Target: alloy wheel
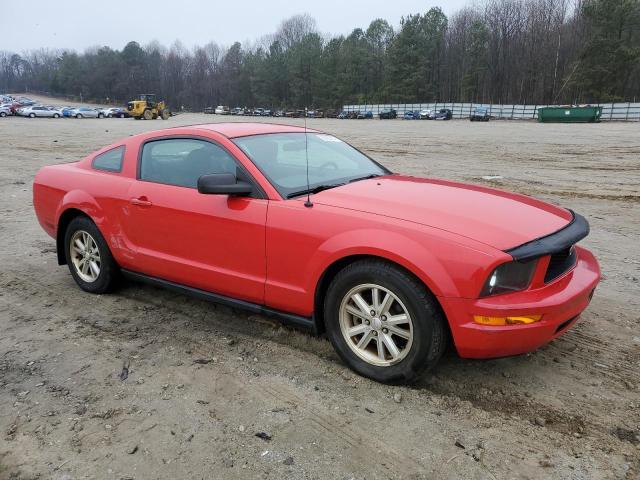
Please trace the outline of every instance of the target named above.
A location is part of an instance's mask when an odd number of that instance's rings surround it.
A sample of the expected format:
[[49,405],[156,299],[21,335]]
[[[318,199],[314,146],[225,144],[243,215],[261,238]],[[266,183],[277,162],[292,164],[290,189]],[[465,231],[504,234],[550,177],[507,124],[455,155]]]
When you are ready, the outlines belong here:
[[88,283],[94,282],[98,277],[100,273],[101,263],[101,259],[98,246],[94,238],[87,232],[83,230],[78,230],[73,235],[69,244],[69,251],[71,260],[77,274],[82,280]]
[[340,329],[350,349],[359,357],[367,363],[378,366],[389,366],[397,363],[404,359],[409,352],[413,341],[413,326],[411,317],[407,309],[402,302],[391,290],[376,284],[362,284],[354,287],[346,293],[340,305],[339,314]]

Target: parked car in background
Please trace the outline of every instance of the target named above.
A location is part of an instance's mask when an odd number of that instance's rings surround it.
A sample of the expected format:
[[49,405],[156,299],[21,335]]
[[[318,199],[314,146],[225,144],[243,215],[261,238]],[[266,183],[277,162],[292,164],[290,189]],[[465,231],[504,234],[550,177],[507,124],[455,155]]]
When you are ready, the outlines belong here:
[[406,120],[419,120],[420,118],[420,112],[418,111],[406,111],[403,116],[403,119]]
[[63,117],[68,118],[72,117],[72,112],[79,107],[74,107],[69,106],[65,107],[62,107],[60,110],[62,114]]
[[207,106],[209,107],[205,107],[203,111],[204,114],[214,114],[215,112],[215,108],[211,106]]
[[274,117],[284,117],[285,115],[285,111],[281,109],[277,109],[279,110],[275,110],[273,114]]
[[470,121],[489,121],[490,117],[489,113],[489,109],[485,107],[476,107],[472,113],[470,117]]
[[70,112],[70,116],[80,119],[81,118],[103,118],[105,117],[104,113],[100,110],[96,108],[84,107],[79,107],[74,109]]
[[230,112],[231,114],[236,115],[244,115],[244,109],[240,107],[234,107]]
[[337,117],[339,113],[337,110],[333,109],[329,109],[325,111],[325,118],[337,118]]
[[227,115],[230,114],[230,109],[228,106],[224,106],[220,105],[218,106],[217,106],[214,112],[215,112],[215,114],[223,115]]
[[358,119],[373,119],[373,112],[371,111],[368,111],[364,112],[358,112],[357,116],[355,117]]
[[110,118],[122,118],[129,117],[129,116],[125,109],[124,109],[120,107],[110,107],[101,110],[105,117]]
[[[358,374],[386,383],[408,382],[436,364],[450,344],[462,358],[493,358],[526,353],[544,346],[569,330],[589,304],[601,276],[598,262],[590,251],[577,244],[590,233],[587,220],[571,210],[520,194],[457,182],[396,174],[336,137],[316,130],[286,125],[236,122],[178,127],[126,137],[76,162],[44,166],[33,180],[33,204],[38,223],[56,241],[57,263],[66,265],[79,288],[94,295],[112,292],[122,276],[265,315],[326,335],[342,360]],[[82,299],[98,312],[106,298]],[[219,324],[217,335],[237,328]]]
[[263,116],[267,117],[272,116],[272,110],[270,109],[264,109],[262,113],[262,117]]
[[444,109],[432,110],[430,111],[428,115],[427,119],[432,120],[450,120],[452,117],[452,112],[450,109],[446,109],[442,108]]
[[264,108],[257,108],[253,110],[253,115],[256,116],[263,116]]
[[421,120],[428,119],[431,112],[431,110],[425,109],[419,111],[419,117]]
[[324,117],[324,113],[322,110],[316,109],[312,109],[314,110],[309,110],[307,113],[307,117],[310,118],[322,118]]
[[389,109],[387,110],[382,110],[379,114],[379,118],[382,119],[396,119],[397,117],[397,111],[394,109]]
[[0,117],[4,117],[13,115],[13,113],[11,109],[11,105],[0,105]]
[[34,105],[30,106],[22,107],[17,110],[17,114],[21,116],[33,118],[39,117],[48,118],[58,118],[62,116],[61,112],[53,108],[40,105]]
[[345,111],[341,111],[337,116],[338,119],[345,119],[349,118],[349,112]]

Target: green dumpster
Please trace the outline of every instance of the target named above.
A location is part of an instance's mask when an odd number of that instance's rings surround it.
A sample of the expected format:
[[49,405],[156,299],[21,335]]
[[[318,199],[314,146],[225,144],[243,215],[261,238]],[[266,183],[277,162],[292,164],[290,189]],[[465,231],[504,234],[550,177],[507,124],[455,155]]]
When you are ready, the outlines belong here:
[[547,123],[554,122],[572,123],[587,122],[599,122],[602,112],[602,107],[590,106],[584,106],[580,107],[576,106],[569,106],[565,107],[559,106],[557,107],[544,107],[538,108],[538,121]]

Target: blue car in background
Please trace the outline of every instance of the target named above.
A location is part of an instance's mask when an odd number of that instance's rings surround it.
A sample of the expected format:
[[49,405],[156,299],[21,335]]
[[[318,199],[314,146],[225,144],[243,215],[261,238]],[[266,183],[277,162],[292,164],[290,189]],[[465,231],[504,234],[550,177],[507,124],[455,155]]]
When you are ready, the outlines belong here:
[[408,120],[419,120],[420,118],[420,112],[418,111],[406,111],[403,116],[403,119]]
[[72,117],[72,113],[71,112],[76,108],[74,107],[64,107],[60,110],[63,117],[68,117],[66,118]]

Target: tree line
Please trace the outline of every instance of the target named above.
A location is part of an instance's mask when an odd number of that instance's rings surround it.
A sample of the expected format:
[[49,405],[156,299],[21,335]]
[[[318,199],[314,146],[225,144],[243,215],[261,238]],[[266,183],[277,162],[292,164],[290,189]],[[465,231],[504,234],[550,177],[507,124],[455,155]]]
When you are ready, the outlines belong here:
[[179,41],[167,48],[157,42],[142,46],[132,40],[121,51],[105,46],[84,51],[41,49],[20,53],[0,51],[0,92],[35,91],[99,101],[125,102],[139,93],[156,93],[174,108],[198,109],[218,105],[243,106],[340,108],[343,104],[381,103],[456,102],[537,104],[603,102],[640,99],[640,0],[485,0],[462,9],[447,17],[439,7],[403,17],[395,29],[386,19],[375,19],[366,29],[356,28],[347,35],[327,36],[320,33],[314,19],[307,15],[298,15],[282,21],[277,31],[248,45],[237,42],[226,48],[213,42],[187,50]]

